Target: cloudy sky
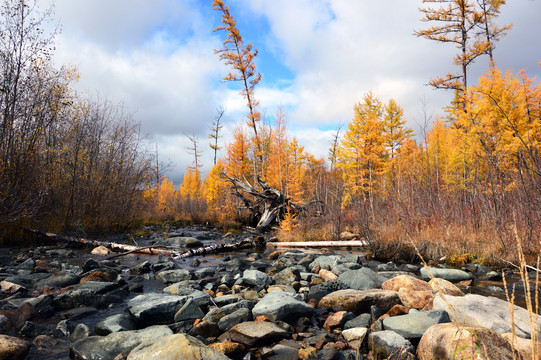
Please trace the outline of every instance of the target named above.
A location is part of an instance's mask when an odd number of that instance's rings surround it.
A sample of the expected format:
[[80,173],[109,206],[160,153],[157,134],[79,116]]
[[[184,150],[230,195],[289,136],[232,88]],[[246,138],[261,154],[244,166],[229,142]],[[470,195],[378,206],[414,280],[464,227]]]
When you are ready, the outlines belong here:
[[[421,0],[225,0],[245,41],[252,42],[259,52],[255,65],[264,77],[255,92],[263,113],[270,122],[279,106],[286,109],[290,134],[297,137],[307,150],[321,157],[326,156],[331,134],[340,123],[347,123],[353,116],[353,106],[370,89],[386,102],[393,97],[404,109],[408,125],[418,132],[423,118],[423,102],[428,115],[438,115],[453,95],[441,90],[433,90],[425,85],[430,78],[456,70],[451,62],[457,49],[413,36],[413,31],[428,26],[420,22]],[[229,71],[213,52],[221,46],[226,33],[212,31],[220,24],[221,14],[212,10],[211,0],[55,0],[55,14],[63,30],[56,40],[55,60],[60,64],[71,63],[79,68],[81,77],[77,87],[80,91],[105,97],[122,104],[140,122],[149,142],[158,144],[160,157],[175,163],[168,176],[178,185],[186,168],[193,160],[186,150],[190,143],[185,135],[196,135],[203,150],[203,171],[209,171],[213,157],[206,138],[218,107],[224,106],[224,143],[228,140],[235,125],[244,119],[246,111],[244,102],[236,85],[224,83],[221,79]],[[513,23],[513,28],[497,45],[495,56],[498,67],[517,71],[526,67],[530,76],[541,75],[541,47],[539,43],[541,0],[512,0],[502,9],[499,24]],[[481,57],[471,70],[477,77],[487,69],[487,59]]]

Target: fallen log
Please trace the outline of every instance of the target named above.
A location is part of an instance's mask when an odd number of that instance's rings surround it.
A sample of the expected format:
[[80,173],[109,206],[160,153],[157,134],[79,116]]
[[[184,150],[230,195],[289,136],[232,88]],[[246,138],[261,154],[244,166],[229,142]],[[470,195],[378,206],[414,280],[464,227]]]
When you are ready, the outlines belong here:
[[189,249],[184,251],[180,251],[167,247],[156,245],[142,247],[126,244],[121,244],[113,242],[108,242],[68,236],[52,233],[39,231],[39,230],[24,228],[24,230],[49,239],[63,241],[96,247],[103,246],[114,251],[125,251],[121,254],[117,254],[109,257],[108,259],[133,253],[139,253],[151,255],[162,255],[170,257],[174,260],[181,260],[193,256],[197,256],[220,252],[230,251],[234,251],[242,249],[265,246],[265,241],[263,237],[258,237],[254,239],[245,239],[232,243],[227,243],[223,242],[205,246],[195,249]]
[[367,241],[361,240],[352,240],[348,241],[318,241],[296,242],[271,242],[267,243],[267,246],[278,247],[293,247],[306,248],[329,247],[365,247],[369,245]]

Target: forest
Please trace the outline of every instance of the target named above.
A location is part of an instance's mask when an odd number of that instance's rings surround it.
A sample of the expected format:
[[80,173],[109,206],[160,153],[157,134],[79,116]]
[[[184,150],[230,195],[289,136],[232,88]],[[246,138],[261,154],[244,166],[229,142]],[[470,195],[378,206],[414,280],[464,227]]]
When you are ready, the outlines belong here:
[[[271,230],[281,240],[335,240],[346,229],[368,241],[371,251],[381,259],[415,259],[420,253],[427,259],[447,258],[449,262],[497,263],[502,260],[517,261],[515,250],[522,250],[532,262],[541,248],[541,83],[523,71],[515,72],[499,69],[493,52],[499,39],[512,30],[511,25],[498,25],[498,17],[505,0],[423,0],[420,9],[420,21],[414,36],[456,48],[455,67],[447,74],[428,80],[431,87],[454,93],[454,100],[435,118],[427,113],[418,133],[407,127],[403,109],[394,99],[381,98],[376,92],[367,92],[352,106],[355,116],[345,125],[336,127],[332,141],[326,159],[313,156],[288,131],[287,110],[279,108],[270,121],[262,121],[257,91],[261,76],[256,67],[257,49],[241,36],[233,16],[223,0],[216,0],[211,4],[223,19],[214,31],[224,37],[223,47],[214,52],[231,70],[222,80],[235,82],[246,105],[246,119],[238,123],[231,142],[221,146],[223,109],[218,109],[215,119],[208,119],[210,148],[214,153],[214,166],[204,177],[200,170],[201,149],[208,145],[192,136],[189,152],[195,161],[186,171],[180,187],[176,189],[156,155],[146,146],[139,125],[128,111],[112,100],[81,94],[73,88],[80,74],[75,66],[56,67],[51,60],[56,32],[46,30],[53,10],[37,11],[37,1],[3,0],[2,4],[0,50],[0,237],[5,241],[24,238],[24,228],[66,233],[83,230],[88,233],[123,231],[152,223],[211,223],[227,231],[245,226],[255,227],[264,212],[264,204],[244,189],[277,194],[280,203],[273,203],[276,218]],[[468,71],[474,62],[487,64],[485,74],[474,80]]]

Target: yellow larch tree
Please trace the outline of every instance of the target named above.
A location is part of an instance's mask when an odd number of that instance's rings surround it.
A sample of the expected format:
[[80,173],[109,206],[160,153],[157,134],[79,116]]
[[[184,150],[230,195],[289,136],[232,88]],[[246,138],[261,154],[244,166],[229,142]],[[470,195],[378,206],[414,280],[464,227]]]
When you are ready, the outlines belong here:
[[253,175],[253,170],[250,157],[249,158],[250,146],[250,141],[244,130],[242,124],[233,130],[233,140],[227,147],[227,160],[225,166],[226,172],[231,176],[238,179],[249,178]]

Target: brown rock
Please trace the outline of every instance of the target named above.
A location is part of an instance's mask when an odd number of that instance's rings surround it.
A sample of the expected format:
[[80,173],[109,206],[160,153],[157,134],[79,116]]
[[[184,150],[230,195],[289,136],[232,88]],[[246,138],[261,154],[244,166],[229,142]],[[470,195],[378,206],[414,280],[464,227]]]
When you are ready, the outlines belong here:
[[271,320],[265,316],[263,315],[256,317],[255,321],[266,321],[270,322]]
[[465,288],[468,288],[470,285],[471,287],[471,285],[473,281],[471,280],[464,280],[459,282],[455,285]]
[[321,269],[321,267],[319,263],[317,263],[312,269],[312,273],[317,274],[318,274]]
[[394,306],[386,313],[390,316],[395,316],[407,314],[409,313],[410,308],[402,305],[397,304],[397,305]]
[[388,311],[393,306],[400,303],[400,300],[397,292],[389,290],[374,289],[370,290],[358,290],[346,289],[333,292],[325,296],[319,301],[318,308],[331,308],[335,311],[349,311],[358,314],[365,312],[369,312],[372,305],[375,305],[384,311]]
[[323,327],[327,333],[331,333],[333,329],[339,327],[341,328],[347,320],[346,313],[347,315],[347,311],[340,311],[333,314],[327,318],[323,326]]
[[51,336],[47,335],[39,335],[34,338],[33,343],[39,350],[52,348],[58,344],[58,340]]
[[268,256],[268,260],[275,260],[283,253],[280,251],[275,251],[271,252]]
[[349,240],[360,239],[360,235],[358,234],[352,233],[348,231],[343,231],[340,235],[340,239],[345,240]]
[[[510,345],[504,338],[495,332],[487,328],[481,327],[459,327],[452,323],[445,323],[431,326],[422,337],[417,348],[417,355],[419,360],[431,360],[436,359],[441,360],[464,359],[513,359],[513,353]],[[477,357],[477,349],[481,350],[481,356]]]
[[231,358],[236,358],[243,354],[245,350],[245,347],[241,344],[229,341],[223,341],[225,342],[221,342],[210,344],[209,347]]
[[0,359],[13,360],[24,359],[30,348],[31,344],[23,340],[18,338],[5,335],[0,335]]
[[429,284],[433,290],[439,293],[441,293],[445,295],[460,296],[464,296],[465,294],[456,286],[452,283],[446,280],[439,278],[434,278],[429,281]]
[[25,303],[25,304],[16,309],[8,310],[0,310],[0,315],[6,316],[9,321],[10,325],[17,328],[23,325],[25,321],[29,320],[33,316],[37,314],[35,309],[30,303]]
[[424,290],[416,291],[405,288],[401,288],[398,292],[398,295],[402,303],[407,307],[416,309],[420,309],[424,308],[427,304],[433,300],[435,296],[431,289],[428,291]]
[[80,281],[80,283],[91,282],[111,282],[116,281],[118,275],[115,273],[111,271],[112,272],[97,270],[95,270],[83,277]]
[[323,283],[325,280],[323,278],[319,277],[313,277],[310,282],[310,285],[314,286],[315,285]]
[[318,300],[312,298],[308,300],[307,304],[315,308],[316,308],[318,304]]
[[[526,339],[515,336],[513,341],[513,333],[506,333],[501,335],[511,346],[514,349],[521,355],[524,360],[533,359],[533,345],[531,339]],[[535,346],[537,347],[536,352],[539,358],[541,354],[541,342],[536,342]]]
[[415,291],[431,291],[432,289],[429,284],[425,281],[418,279],[408,275],[400,275],[386,281],[382,285],[382,289],[389,290],[398,291],[403,288],[409,289]]
[[325,281],[336,281],[338,278],[339,277],[330,271],[325,269],[321,269],[319,272],[319,274],[323,279]]
[[310,347],[299,349],[298,356],[299,359],[316,358],[317,356],[317,350],[315,347],[311,347],[310,345]]
[[249,321],[238,324],[231,328],[229,336],[231,341],[240,343],[249,347],[257,346],[271,342],[285,337],[289,334],[285,330],[273,323],[264,321]]
[[91,254],[95,255],[99,255],[103,256],[111,254],[111,250],[104,246],[101,245],[97,247],[93,249],[92,248]]
[[207,289],[205,289],[201,291],[203,291],[203,292],[208,294],[212,297],[215,297],[215,293],[211,290]]

